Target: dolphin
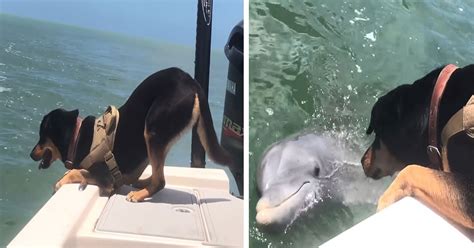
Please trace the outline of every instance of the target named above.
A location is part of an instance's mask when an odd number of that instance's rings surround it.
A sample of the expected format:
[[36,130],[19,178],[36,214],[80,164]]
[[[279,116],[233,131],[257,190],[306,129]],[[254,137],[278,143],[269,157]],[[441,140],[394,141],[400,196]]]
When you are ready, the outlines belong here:
[[316,203],[328,198],[337,198],[338,196],[330,188],[334,186],[328,179],[332,176],[340,165],[344,155],[342,147],[335,139],[325,135],[320,135],[313,133],[305,134],[291,137],[278,142],[272,145],[265,151],[258,168],[256,177],[258,189],[261,196],[256,206],[256,220],[258,225],[272,229],[286,228],[298,217],[300,213],[311,207]]

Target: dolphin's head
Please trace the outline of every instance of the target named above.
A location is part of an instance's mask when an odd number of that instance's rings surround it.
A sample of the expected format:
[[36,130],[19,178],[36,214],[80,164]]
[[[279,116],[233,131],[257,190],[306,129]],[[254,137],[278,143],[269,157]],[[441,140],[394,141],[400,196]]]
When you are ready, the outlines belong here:
[[300,213],[313,203],[322,198],[323,191],[320,176],[326,176],[333,170],[332,165],[334,151],[330,147],[329,142],[326,138],[312,134],[304,135],[282,141],[271,146],[264,154],[257,172],[257,184],[261,197],[257,203],[256,208],[257,213],[256,218],[257,224],[268,229],[278,229],[285,228],[293,222]]

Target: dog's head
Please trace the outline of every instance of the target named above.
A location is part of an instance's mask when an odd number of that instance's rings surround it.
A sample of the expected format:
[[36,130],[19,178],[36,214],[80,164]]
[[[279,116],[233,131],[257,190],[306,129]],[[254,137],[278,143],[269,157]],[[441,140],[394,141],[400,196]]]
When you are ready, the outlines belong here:
[[366,133],[369,135],[375,132],[375,139],[371,145],[364,154],[361,161],[365,174],[370,177],[377,179],[385,176],[392,175],[396,172],[404,168],[407,164],[416,163],[420,163],[425,160],[426,146],[422,144],[427,140],[425,131],[427,123],[428,114],[426,111],[426,99],[419,96],[417,90],[413,89],[413,85],[402,85],[379,98],[372,109],[370,122]]
[[70,139],[74,130],[77,117],[79,113],[78,110],[68,111],[62,109],[55,109],[43,117],[40,127],[39,134],[39,140],[31,152],[30,157],[35,161],[41,160],[38,169],[47,169],[55,160],[59,159],[64,161],[66,158]]

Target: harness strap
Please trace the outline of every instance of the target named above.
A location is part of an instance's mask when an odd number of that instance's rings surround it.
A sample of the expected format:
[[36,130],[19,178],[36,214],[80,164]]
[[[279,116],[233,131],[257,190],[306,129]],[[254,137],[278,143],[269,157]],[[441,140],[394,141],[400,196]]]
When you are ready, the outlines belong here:
[[466,134],[472,138],[474,138],[474,95],[472,95],[465,106],[461,109],[454,115],[451,117],[445,126],[442,131],[441,137],[442,149],[443,170],[450,173],[450,168],[447,159],[447,148],[448,140],[453,136],[459,133],[464,131]]
[[71,137],[70,143],[68,149],[66,161],[64,163],[66,167],[66,168],[71,169],[73,168],[73,162],[76,151],[78,139],[79,130],[80,130],[82,123],[82,119],[79,117],[77,117],[75,127]]
[[123,178],[121,173],[119,169],[113,153],[109,150],[104,156],[105,162],[111,174],[114,179],[114,186],[117,188],[123,185]]
[[441,99],[444,92],[445,87],[449,79],[452,74],[458,67],[452,64],[448,64],[443,68],[438,77],[435,85],[433,91],[430,104],[429,121],[428,132],[429,144],[427,147],[427,154],[430,161],[433,165],[443,169],[442,166],[441,155],[438,148],[438,126],[438,115],[439,103]]
[[114,180],[114,187],[117,188],[123,184],[122,175],[112,152],[114,145],[115,135],[119,120],[119,111],[113,106],[109,106],[104,114],[95,120],[93,139],[90,152],[82,161],[80,165],[81,168],[86,169],[90,168],[94,163],[105,162]]

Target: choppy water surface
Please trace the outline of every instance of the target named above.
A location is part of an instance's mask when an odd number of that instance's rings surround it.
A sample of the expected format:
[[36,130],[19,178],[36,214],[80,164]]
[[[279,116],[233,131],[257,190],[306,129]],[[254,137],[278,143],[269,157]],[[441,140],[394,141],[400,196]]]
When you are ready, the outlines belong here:
[[[255,222],[255,205],[258,199],[255,181],[256,167],[265,148],[276,141],[303,130],[326,131],[347,141],[348,150],[360,156],[371,140],[365,134],[371,108],[377,98],[398,85],[412,82],[436,67],[446,63],[455,63],[462,66],[473,62],[474,54],[474,1],[441,1],[395,0],[389,1],[367,0],[345,1],[340,0],[326,1],[284,1],[256,0],[250,2],[250,89],[250,208],[250,246],[257,247],[317,246],[375,212],[376,198],[373,194],[360,194],[381,191],[389,183],[390,179],[380,182],[365,179],[362,173],[354,173],[349,177],[341,179],[364,189],[352,196],[353,200],[340,204],[323,204],[307,212],[283,233],[269,234],[259,229]],[[355,158],[352,164],[360,164]]]
[[[54,108],[79,109],[81,116],[101,114],[109,104],[120,106],[142,80],[155,71],[172,66],[181,67],[192,75],[194,70],[194,48],[158,43],[119,35],[20,18],[0,14],[0,246],[4,247],[51,196],[53,183],[66,171],[59,161],[46,170],[38,171],[38,163],[29,159],[29,153],[37,141],[39,126],[42,116]],[[212,53],[210,83],[210,105],[216,130],[220,136],[227,71],[227,60],[220,50]],[[188,165],[190,156],[190,136],[188,135],[168,154],[166,165]],[[209,167],[219,167],[210,162]],[[232,184],[234,193],[237,188]]]

